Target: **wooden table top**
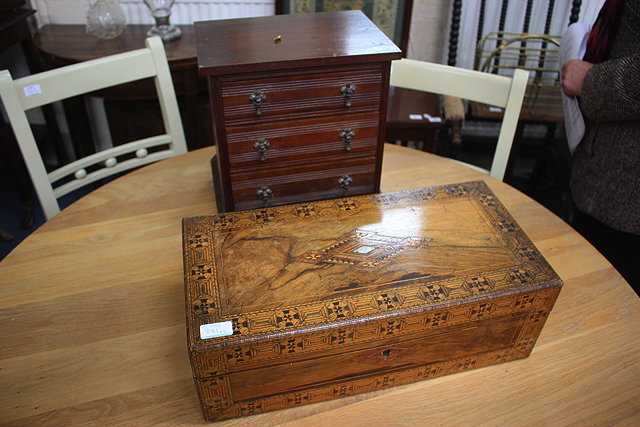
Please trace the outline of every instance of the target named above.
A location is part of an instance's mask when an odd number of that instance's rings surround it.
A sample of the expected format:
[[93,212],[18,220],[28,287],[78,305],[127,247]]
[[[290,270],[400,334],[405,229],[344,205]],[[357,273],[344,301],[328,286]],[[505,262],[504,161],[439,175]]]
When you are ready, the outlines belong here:
[[[215,148],[205,148],[142,168],[106,185],[83,198],[36,230],[0,263],[0,424],[31,425],[203,425],[186,349],[181,232],[181,218],[216,213],[209,162]],[[608,425],[619,422],[640,424],[640,300],[608,262],[589,244],[551,212],[509,186],[452,161],[412,149],[385,144],[381,190],[390,191],[484,179],[566,283],[530,357],[526,359],[352,397],[227,421],[227,425],[386,425],[441,424],[547,425],[568,424]]]

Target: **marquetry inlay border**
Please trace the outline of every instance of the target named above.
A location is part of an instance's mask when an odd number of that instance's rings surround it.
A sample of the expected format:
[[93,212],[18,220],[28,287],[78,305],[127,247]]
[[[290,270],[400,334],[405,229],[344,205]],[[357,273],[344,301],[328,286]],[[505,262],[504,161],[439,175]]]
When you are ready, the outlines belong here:
[[[333,312],[340,310],[343,320],[356,319],[388,312],[440,304],[460,302],[491,293],[497,295],[540,284],[557,282],[559,278],[505,208],[484,182],[478,181],[421,189],[321,201],[305,204],[288,205],[249,211],[233,212],[213,216],[186,218],[183,225],[186,302],[189,316],[190,345],[206,346],[229,341],[228,337],[212,338],[203,342],[199,339],[198,328],[202,324],[232,320],[235,338],[243,338],[269,333],[325,324],[335,321]],[[269,223],[284,221],[304,221],[314,217],[334,216],[338,219],[367,210],[420,204],[455,198],[465,198],[475,203],[501,236],[518,262],[509,268],[483,272],[479,275],[457,277],[445,280],[424,279],[423,283],[413,281],[405,286],[400,285],[389,292],[368,292],[327,302],[314,301],[276,309],[221,315],[220,310],[220,299],[215,258],[211,245],[216,233],[262,226]],[[328,310],[328,305],[336,308]]]
[[[194,363],[202,363],[210,369],[210,376],[195,380],[205,419],[212,421],[249,415],[324,401],[411,383],[524,358],[530,354],[559,292],[558,287],[544,289],[535,294],[524,294],[515,299],[506,297],[482,303],[459,306],[446,310],[442,309],[400,319],[369,324],[362,327],[338,329],[333,332],[287,339],[255,346],[237,347],[216,355],[204,353],[193,357]],[[391,333],[399,336],[420,329],[426,332],[425,337],[447,327],[506,314],[523,316],[523,325],[514,336],[512,344],[505,348],[405,369],[391,369],[375,375],[312,387],[300,391],[270,395],[265,391],[265,397],[249,400],[235,399],[228,375],[216,370],[245,363],[251,368],[252,358],[266,355],[283,358],[283,353],[305,352],[314,346],[320,348],[337,347],[337,351],[349,351],[350,346],[370,340],[380,340],[380,336]],[[328,367],[331,363],[330,358],[325,358]]]
[[435,309],[402,316],[392,316],[374,321],[357,324],[339,324],[341,320],[349,317],[350,306],[325,305],[326,314],[334,320],[337,326],[328,331],[317,331],[285,337],[266,339],[243,345],[233,345],[226,348],[216,348],[194,352],[191,357],[193,369],[197,377],[216,376],[262,366],[266,363],[281,359],[290,362],[307,358],[313,353],[328,352],[340,353],[378,344],[389,337],[398,338],[437,335],[444,329],[466,324],[480,320],[510,316],[523,316],[527,319],[517,338],[519,343],[513,347],[521,349],[519,356],[523,357],[530,352],[533,344],[554,303],[559,289],[553,287],[521,295],[482,300],[465,304],[445,307],[436,305]]
[[[422,189],[322,201],[185,219],[183,223],[183,240],[188,340],[194,376],[205,416],[209,421],[258,413],[361,393],[526,357],[531,351],[560,290],[561,281],[506,209],[484,182],[479,181]],[[388,291],[369,291],[325,301],[312,301],[292,306],[221,315],[215,256],[212,247],[216,234],[284,221],[309,221],[316,217],[344,217],[368,210],[415,205],[459,198],[471,201],[494,227],[517,262],[511,267],[443,280],[427,277],[402,284]],[[249,401],[234,397],[229,378],[233,373],[274,364],[280,360],[287,363],[358,350],[394,340],[429,336],[477,321],[518,315],[524,322],[516,329],[511,343],[506,349],[405,369],[389,368],[388,372],[297,392],[269,395]],[[223,321],[232,321],[233,335],[203,340],[199,338],[199,325]],[[428,245],[430,238],[424,237],[419,241],[412,240],[402,243],[410,250],[411,245]],[[332,247],[317,250],[331,253]],[[349,235],[344,235],[345,245],[349,243]]]

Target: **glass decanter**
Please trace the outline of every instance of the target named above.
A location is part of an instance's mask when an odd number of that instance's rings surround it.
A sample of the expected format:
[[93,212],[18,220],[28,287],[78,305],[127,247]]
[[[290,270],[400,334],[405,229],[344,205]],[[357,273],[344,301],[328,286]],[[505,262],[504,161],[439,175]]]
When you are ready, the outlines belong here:
[[170,24],[169,20],[171,13],[171,8],[174,4],[174,0],[144,0],[144,2],[150,10],[152,15],[156,21],[155,25],[151,27],[146,36],[153,36],[155,35],[160,36],[164,43],[177,39],[181,36],[181,32],[180,28]]
[[97,0],[89,7],[86,18],[86,29],[87,33],[102,39],[112,39],[121,35],[126,26],[126,16],[123,9],[118,0]]

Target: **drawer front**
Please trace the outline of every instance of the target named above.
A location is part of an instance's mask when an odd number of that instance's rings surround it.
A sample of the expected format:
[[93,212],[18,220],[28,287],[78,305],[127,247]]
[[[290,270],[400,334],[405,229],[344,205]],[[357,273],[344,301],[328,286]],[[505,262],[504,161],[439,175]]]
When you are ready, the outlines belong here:
[[227,135],[229,163],[232,169],[240,167],[255,167],[263,165],[272,165],[278,162],[311,159],[329,156],[338,156],[346,159],[364,154],[375,155],[379,134],[379,112],[303,120],[273,124],[261,124],[249,127],[239,127],[229,128]]
[[[217,420],[290,407],[373,391],[526,357],[526,354],[513,350],[517,339],[527,320],[526,313],[466,324],[435,335],[399,342],[391,342],[380,346],[323,357],[195,380],[196,388],[203,404],[203,412],[207,420]],[[287,343],[304,343],[302,339],[290,338]]]
[[522,316],[508,317],[492,321],[479,322],[475,325],[467,325],[454,331],[424,338],[321,358],[231,374],[230,379],[231,387],[238,398],[254,399],[265,395],[265,389],[270,394],[285,393],[324,383],[330,383],[348,378],[357,378],[373,373],[380,373],[400,368],[416,367],[444,360],[453,360],[507,348],[514,343],[517,331],[521,330],[525,320]]
[[221,79],[221,93],[224,110],[223,114],[226,124],[249,123],[307,117],[315,117],[323,113],[332,114],[368,110],[379,110],[381,103],[383,73],[380,68],[337,72],[296,74],[269,78],[256,78],[243,80]]
[[344,197],[372,193],[375,186],[375,157],[361,157],[351,160],[334,159],[332,162],[320,163],[308,166],[287,167],[266,170],[262,169],[249,172],[231,173],[232,193],[235,209],[240,210],[337,197]]

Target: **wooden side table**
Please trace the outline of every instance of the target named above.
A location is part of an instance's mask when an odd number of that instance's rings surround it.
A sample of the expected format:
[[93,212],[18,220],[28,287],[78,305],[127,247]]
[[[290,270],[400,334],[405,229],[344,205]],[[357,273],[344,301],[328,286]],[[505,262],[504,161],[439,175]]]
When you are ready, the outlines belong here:
[[[182,35],[179,39],[164,45],[179,102],[189,150],[213,144],[208,108],[206,81],[198,77],[194,33],[192,25],[181,25]],[[149,25],[128,25],[122,35],[114,39],[106,40],[87,35],[83,25],[45,25],[34,36],[35,46],[51,66],[58,67],[128,51],[143,48]],[[160,112],[155,97],[152,79],[147,79],[96,93],[97,96],[104,98],[106,111],[109,118],[111,135],[115,144],[124,142],[156,132]],[[91,140],[90,129],[75,119],[71,119],[76,132],[75,141]],[[82,115],[81,106],[75,105],[68,105],[70,115],[77,117]]]
[[[406,146],[408,141],[423,141],[423,151],[435,153],[438,148],[436,137],[436,132],[444,126],[444,120],[437,95],[425,92],[391,86],[389,90],[389,97],[387,113],[386,141],[402,141],[402,145]],[[427,114],[433,119],[423,116]]]
[[[560,88],[548,86],[537,87],[530,84],[527,88],[521,111],[520,120],[529,123],[541,123],[545,124],[560,123],[564,122],[564,116],[561,98]],[[501,120],[503,114],[500,109],[497,110],[485,104],[481,104],[476,102],[470,102],[469,105],[471,116],[486,120]]]

